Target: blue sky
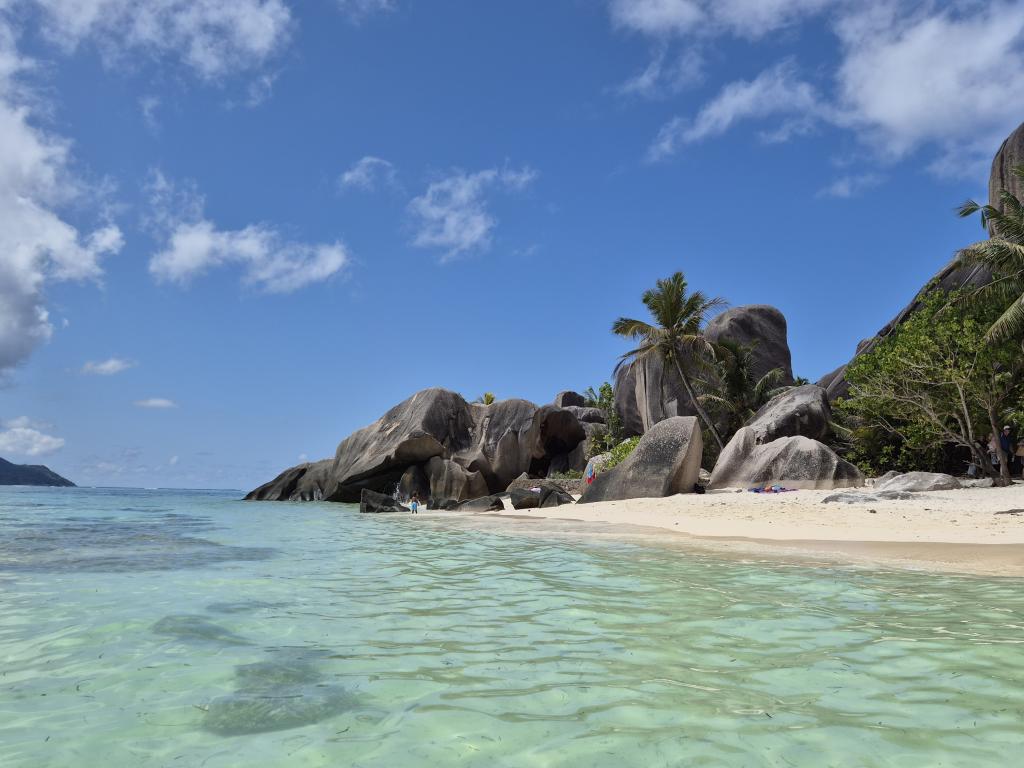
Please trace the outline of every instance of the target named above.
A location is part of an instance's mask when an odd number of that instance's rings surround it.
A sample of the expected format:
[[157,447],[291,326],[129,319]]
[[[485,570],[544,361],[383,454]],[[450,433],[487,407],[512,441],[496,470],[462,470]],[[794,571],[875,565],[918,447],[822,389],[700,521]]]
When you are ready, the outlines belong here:
[[472,398],[486,391],[547,402],[558,390],[600,384],[626,346],[607,331],[615,316],[642,314],[639,295],[658,278],[682,269],[693,286],[737,304],[770,302],[787,315],[795,373],[814,379],[849,359],[857,342],[882,326],[930,275],[982,231],[951,213],[964,198],[984,196],[990,156],[1024,116],[1024,4],[890,0],[529,0],[483,3],[465,0],[6,0],[0,12],[0,457],[48,465],[81,484],[250,488],[300,460],[329,457],[340,439],[418,389],[440,384]]

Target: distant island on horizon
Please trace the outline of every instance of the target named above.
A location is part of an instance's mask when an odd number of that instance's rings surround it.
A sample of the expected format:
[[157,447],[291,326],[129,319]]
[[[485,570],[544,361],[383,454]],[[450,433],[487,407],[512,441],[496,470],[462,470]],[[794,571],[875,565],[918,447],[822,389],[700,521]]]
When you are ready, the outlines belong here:
[[18,485],[64,487],[77,487],[75,483],[59,475],[43,465],[19,465],[0,458],[0,485]]

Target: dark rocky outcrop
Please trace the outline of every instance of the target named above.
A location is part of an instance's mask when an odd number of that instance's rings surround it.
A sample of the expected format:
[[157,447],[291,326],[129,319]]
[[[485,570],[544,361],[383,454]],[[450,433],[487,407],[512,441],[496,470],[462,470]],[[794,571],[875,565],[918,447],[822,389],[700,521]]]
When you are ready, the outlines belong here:
[[756,444],[762,445],[781,437],[794,436],[802,436],[821,441],[829,435],[830,429],[831,410],[825,389],[816,385],[805,385],[792,388],[778,395],[761,408],[757,413],[746,425],[754,431]]
[[[416,490],[423,499],[435,495],[433,485],[438,479],[429,477],[428,464],[434,459],[451,462],[483,482],[472,481],[471,495],[463,496],[454,484],[434,499],[449,504],[503,491],[511,481],[524,472],[538,478],[582,464],[576,448],[597,428],[584,428],[572,410],[551,405],[539,407],[529,401],[515,399],[489,404],[469,404],[456,392],[435,388],[422,391],[392,409],[374,423],[359,430],[341,442],[333,460],[291,468],[248,495],[246,499],[357,502],[363,488],[390,494],[397,488],[404,498]],[[458,484],[455,470],[447,470],[451,482]]]
[[728,443],[720,456],[711,475],[709,488],[735,487],[744,488],[780,484],[789,488],[826,489],[862,486],[865,479],[856,467],[837,456],[830,448],[819,442],[803,436],[783,437],[762,445],[758,444],[754,430],[744,426]]
[[74,483],[55,473],[47,467],[42,465],[19,465],[0,458],[0,485],[19,485],[69,487],[76,487]]
[[440,388],[432,388],[417,393],[393,408],[374,423],[357,431],[341,442],[337,449],[332,470],[334,485],[324,497],[330,501],[354,502],[363,488],[380,491],[394,487],[409,466],[426,462],[435,457],[451,455],[470,446],[473,421],[469,406],[459,394]]
[[552,477],[542,480],[536,478],[532,478],[525,473],[508,484],[507,492],[510,493],[514,490],[527,490],[540,487],[542,485],[549,485],[556,486],[568,494],[573,495],[578,495],[582,493],[582,489],[583,481],[579,479],[570,479],[559,477]]
[[875,484],[873,489],[877,492],[903,492],[912,493],[961,489],[962,485],[956,478],[947,474],[926,472],[910,472],[889,477]]
[[696,414],[674,365],[666,367],[657,355],[624,366],[617,372],[615,390],[615,408],[622,421],[624,436],[637,436],[643,434],[656,424],[666,419],[678,416],[691,416]]
[[487,496],[462,502],[458,504],[456,508],[458,511],[473,512],[480,512],[501,511],[505,509],[502,499],[495,495],[493,496]]
[[513,488],[510,492],[510,500],[514,509],[520,510],[525,509],[556,507],[574,502],[573,497],[561,487],[553,482],[541,481],[535,486],[537,490],[530,488]]
[[392,497],[385,494],[378,493],[364,488],[361,492],[359,511],[362,513],[372,513],[377,514],[381,513],[410,512],[409,508],[402,505]]
[[252,491],[246,496],[244,500],[285,501],[319,501],[324,499],[325,489],[334,487],[332,472],[334,459],[328,459],[317,462],[304,463],[286,470],[273,480]]
[[422,465],[414,465],[405,471],[399,481],[398,486],[399,497],[403,499],[411,499],[413,494],[417,494],[421,502],[430,498],[430,484]]
[[1012,173],[1013,168],[1024,163],[1024,123],[1015,129],[1004,141],[995,155],[991,168],[988,190],[990,204],[1002,210],[1002,206],[999,199],[1001,190],[1009,191],[1019,199],[1024,198],[1024,181]]
[[882,501],[905,500],[915,498],[913,493],[898,491],[887,491],[875,494],[875,493],[852,492],[848,491],[830,495],[824,498],[821,503],[833,503],[860,504],[875,503]]
[[586,405],[586,399],[579,393],[572,391],[562,391],[554,398],[554,404],[556,407],[563,408],[571,406],[578,407],[582,407]]
[[578,503],[583,503],[638,498],[655,498],[691,492],[698,480],[703,446],[700,428],[695,417],[674,417],[657,423],[642,437],[634,451],[619,465],[608,471],[599,473],[583,494]]
[[573,414],[580,423],[588,423],[605,424],[605,417],[603,412],[598,408],[592,407],[566,406],[565,409]]
[[438,457],[434,457],[426,464],[425,471],[430,489],[429,507],[436,509],[454,508],[460,502],[489,495],[489,490],[481,472],[470,472],[456,462]]
[[730,341],[753,348],[754,364],[752,370],[755,379],[759,379],[774,368],[781,368],[783,372],[782,384],[791,384],[793,380],[790,350],[788,346],[787,323],[784,315],[777,308],[767,305],[746,305],[732,308],[713,318],[708,322],[705,334],[711,342]]

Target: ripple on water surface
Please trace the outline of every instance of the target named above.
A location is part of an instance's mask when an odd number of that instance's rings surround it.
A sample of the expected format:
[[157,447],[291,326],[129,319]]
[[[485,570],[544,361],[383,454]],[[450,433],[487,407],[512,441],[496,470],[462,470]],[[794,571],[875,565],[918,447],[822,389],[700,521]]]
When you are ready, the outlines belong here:
[[242,504],[223,494],[0,489],[0,655],[0,765],[537,766],[777,765],[782,766],[1002,766],[1014,764],[1024,744],[1024,585],[1020,581],[744,562],[627,544],[577,543],[467,530],[456,522],[367,517],[336,505]]

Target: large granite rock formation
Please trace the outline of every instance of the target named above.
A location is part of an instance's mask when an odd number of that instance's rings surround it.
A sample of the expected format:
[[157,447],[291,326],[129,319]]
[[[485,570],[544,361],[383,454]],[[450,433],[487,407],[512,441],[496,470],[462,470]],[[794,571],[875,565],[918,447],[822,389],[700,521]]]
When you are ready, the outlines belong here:
[[489,495],[489,490],[486,482],[480,472],[467,470],[454,461],[435,456],[428,461],[425,468],[425,473],[429,481],[430,493],[429,507],[436,509],[452,508],[461,502]]
[[561,408],[573,406],[574,407],[582,407],[586,405],[586,399],[579,393],[572,391],[562,391],[554,398],[554,405]]
[[537,490],[530,488],[513,488],[510,492],[510,500],[514,509],[518,510],[538,508],[549,508],[574,503],[573,497],[557,484],[551,482],[543,481],[535,486]]
[[[967,266],[961,263],[958,255],[937,272],[914,297],[912,301],[871,338],[863,340],[857,345],[854,358],[872,350],[875,346],[903,323],[920,305],[925,296],[936,290],[947,291],[976,288],[991,282],[991,274],[987,268],[979,266]],[[1024,194],[1024,180],[1019,179],[1010,172],[1013,167],[1024,163],[1024,123],[1008,136],[995,155],[991,168],[989,182],[989,203],[998,208],[1002,208],[999,198],[999,192],[1005,189],[1020,197]],[[850,387],[845,376],[847,362],[818,381],[819,385],[826,388],[830,400],[848,396]]]
[[584,492],[578,503],[583,503],[636,498],[656,498],[691,492],[698,481],[703,447],[700,427],[695,417],[674,417],[662,421],[655,425],[643,436],[631,455],[613,469],[598,474]]
[[1019,199],[1024,198],[1024,180],[1011,173],[1014,167],[1024,164],[1024,123],[1015,129],[1004,141],[995,155],[991,168],[988,190],[989,203],[1002,211],[1002,206],[999,199],[1001,190],[1009,191]]
[[805,385],[792,388],[778,395],[761,408],[753,418],[745,425],[754,431],[756,444],[764,444],[781,437],[794,436],[802,436],[821,441],[827,437],[830,431],[831,410],[825,389],[815,385]]
[[[359,430],[341,442],[333,460],[294,467],[249,494],[246,499],[357,502],[364,488],[390,494],[397,488],[405,497],[417,490],[424,499],[432,495],[448,504],[503,491],[512,480],[525,472],[539,479],[552,472],[584,466],[577,447],[601,425],[593,424],[585,428],[571,409],[548,405],[539,407],[526,400],[505,400],[490,405],[469,404],[456,392],[435,388],[422,391],[392,409],[374,423]],[[461,487],[460,473],[444,464],[435,465],[435,476],[428,477],[428,466],[433,459],[453,463],[471,478],[466,496]],[[439,498],[435,492],[434,483],[448,484]]]
[[324,496],[328,501],[357,502],[361,489],[384,490],[395,485],[409,466],[424,463],[435,457],[450,455],[470,445],[473,420],[469,406],[459,394],[440,388],[432,388],[417,393],[393,408],[374,423],[355,432],[339,444],[332,471],[335,486]]
[[774,368],[782,368],[784,375],[781,384],[789,384],[793,382],[791,355],[788,343],[786,318],[779,309],[768,305],[746,305],[732,308],[711,319],[708,323],[705,334],[710,341],[717,342],[728,340],[753,348],[754,365],[752,371],[755,379],[759,379]]
[[486,496],[480,498],[463,501],[457,505],[456,510],[463,512],[484,512],[501,511],[505,509],[504,504],[501,498],[497,496]]
[[[615,408],[623,426],[623,433],[625,437],[641,435],[660,421],[677,416],[692,416],[696,413],[674,366],[665,366],[659,357],[654,356],[623,366],[616,372],[615,391]],[[784,370],[784,384],[792,383],[791,357],[788,345],[786,319],[778,309],[765,305],[750,305],[733,308],[712,319],[707,325],[706,334],[710,341],[731,340],[754,348],[755,374],[759,377],[777,366]]]
[[430,484],[422,465],[414,465],[405,471],[399,481],[398,486],[398,492],[401,499],[411,499],[414,494],[418,495],[419,499],[424,502],[429,499],[430,493]]
[[286,470],[273,480],[252,491],[246,496],[245,500],[286,501],[320,501],[324,499],[325,489],[333,488],[334,484],[332,473],[334,459],[327,459],[318,462],[304,463]]
[[865,479],[857,468],[839,457],[824,444],[803,436],[782,437],[765,444],[758,444],[755,430],[744,426],[729,442],[721,454],[711,475],[709,487],[714,489],[729,487],[746,488],[777,484],[790,488],[815,489],[829,489],[862,486]]
[[666,419],[678,416],[692,416],[696,414],[674,365],[666,367],[658,356],[652,356],[622,367],[616,374],[615,393],[615,407],[623,425],[623,433],[625,437],[642,435],[656,424]]
[[55,473],[45,466],[41,465],[20,465],[14,464],[0,457],[0,485],[20,485],[41,486],[76,487],[74,483]]

